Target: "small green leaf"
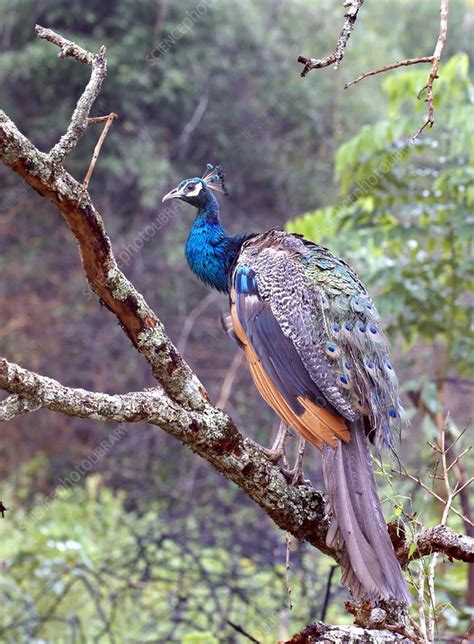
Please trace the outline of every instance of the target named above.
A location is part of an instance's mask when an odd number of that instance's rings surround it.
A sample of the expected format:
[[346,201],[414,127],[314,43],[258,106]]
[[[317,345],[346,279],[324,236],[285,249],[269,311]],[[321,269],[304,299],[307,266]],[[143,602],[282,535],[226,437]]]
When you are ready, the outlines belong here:
[[417,548],[417,544],[414,542],[410,544],[408,552],[408,560],[409,558],[410,560],[414,553]]

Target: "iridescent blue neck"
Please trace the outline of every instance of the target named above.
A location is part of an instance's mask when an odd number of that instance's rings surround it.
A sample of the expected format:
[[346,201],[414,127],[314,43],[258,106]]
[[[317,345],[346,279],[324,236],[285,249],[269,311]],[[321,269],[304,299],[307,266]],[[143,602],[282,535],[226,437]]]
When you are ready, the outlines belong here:
[[205,204],[199,208],[191,230],[186,243],[185,254],[191,269],[203,282],[220,291],[228,293],[228,274],[233,261],[238,253],[243,242],[249,236],[229,236],[220,221],[218,201],[211,193]]

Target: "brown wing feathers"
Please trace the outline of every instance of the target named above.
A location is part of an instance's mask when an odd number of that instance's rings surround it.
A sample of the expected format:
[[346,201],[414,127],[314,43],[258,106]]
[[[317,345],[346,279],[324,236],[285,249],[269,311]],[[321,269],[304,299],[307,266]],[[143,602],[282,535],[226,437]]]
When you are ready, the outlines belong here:
[[304,438],[321,450],[324,443],[336,448],[338,438],[346,442],[351,440],[345,420],[325,402],[325,407],[317,404],[316,400],[325,401],[312,381],[292,343],[283,333],[272,313],[269,304],[259,299],[258,295],[250,293],[238,293],[232,288],[231,295],[231,318],[234,332],[243,346],[253,380],[263,398],[285,422],[301,433]]

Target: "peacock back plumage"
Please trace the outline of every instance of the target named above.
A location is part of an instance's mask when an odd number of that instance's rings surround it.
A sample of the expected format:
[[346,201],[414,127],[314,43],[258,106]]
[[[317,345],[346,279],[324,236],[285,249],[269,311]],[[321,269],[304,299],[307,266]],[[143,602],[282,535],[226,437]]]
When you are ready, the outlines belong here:
[[384,444],[394,448],[393,434],[399,431],[404,420],[403,409],[399,398],[397,377],[390,360],[388,340],[381,328],[379,315],[364,286],[349,265],[333,255],[325,248],[307,241],[300,236],[277,230],[271,230],[244,243],[234,266],[231,280],[235,283],[241,273],[252,271],[261,299],[270,303],[270,308],[282,331],[293,343],[312,379],[328,402],[347,420],[352,421],[359,415],[366,417],[371,438],[380,449]]

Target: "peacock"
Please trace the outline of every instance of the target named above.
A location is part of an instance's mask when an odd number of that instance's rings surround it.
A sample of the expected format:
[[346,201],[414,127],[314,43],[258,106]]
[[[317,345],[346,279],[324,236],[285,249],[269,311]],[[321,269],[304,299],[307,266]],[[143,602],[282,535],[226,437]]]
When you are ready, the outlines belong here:
[[[321,451],[324,477],[332,517],[327,536],[327,544],[339,549],[343,584],[349,588],[356,599],[368,599],[373,602],[392,599],[402,604],[409,604],[408,591],[385,524],[372,468],[368,439],[380,450],[384,445],[395,450],[394,433],[399,431],[404,421],[403,407],[399,398],[397,378],[389,356],[387,337],[381,328],[378,313],[364,286],[350,266],[327,249],[298,235],[274,228],[262,233],[229,235],[222,225],[215,191],[227,193],[222,169],[208,164],[205,176],[185,179],[162,200],[179,199],[198,209],[185,246],[185,254],[191,270],[207,285],[228,295],[230,314],[223,320],[227,331],[243,350],[255,385],[265,401],[281,418],[283,427],[288,426]],[[280,434],[271,455],[281,455],[282,439]]]

